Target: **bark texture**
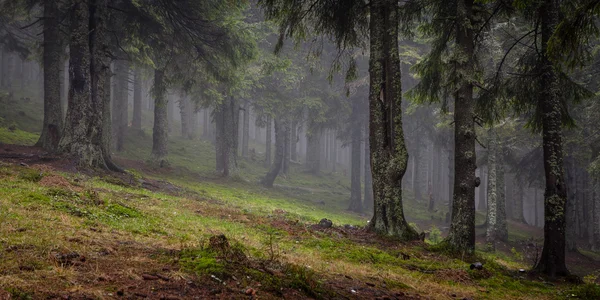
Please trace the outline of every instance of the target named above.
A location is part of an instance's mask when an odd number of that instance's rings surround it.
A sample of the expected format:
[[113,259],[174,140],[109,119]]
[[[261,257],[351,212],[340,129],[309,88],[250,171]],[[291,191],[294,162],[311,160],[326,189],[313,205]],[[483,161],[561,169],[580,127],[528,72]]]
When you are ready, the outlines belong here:
[[456,168],[454,170],[454,189],[452,207],[451,225],[447,240],[450,246],[457,251],[471,253],[475,250],[475,189],[478,185],[475,176],[476,165],[474,112],[473,85],[467,76],[474,71],[474,51],[473,0],[457,0],[457,9],[456,38],[457,49],[464,58],[456,62],[458,72],[458,90],[455,95],[455,129],[455,147],[454,156]]
[[44,28],[43,35],[43,61],[44,99],[44,117],[41,135],[36,145],[41,147],[48,151],[53,152],[57,150],[63,128],[63,114],[61,101],[60,84],[61,56],[62,52],[61,35],[59,25],[59,11],[55,0],[44,0],[44,15],[43,24]]
[[249,145],[250,133],[249,135],[250,127],[250,102],[247,100],[245,100],[244,107],[243,115],[242,142],[241,149],[242,147],[241,153],[242,151],[242,157],[247,158],[249,157]]
[[223,177],[228,177],[237,172],[237,156],[238,142],[237,144],[239,125],[238,126],[239,116],[239,106],[234,98],[230,96],[224,100],[218,107],[216,113],[219,114],[217,128],[217,142],[218,146],[217,157],[217,161],[220,161],[220,168],[216,171],[220,172]]
[[271,166],[272,160],[272,118],[269,114],[266,118],[266,141],[265,145],[266,149],[265,154],[265,167],[268,168]]
[[124,148],[124,144],[125,136],[128,125],[128,95],[129,73],[129,63],[126,61],[120,60],[115,62],[114,94],[112,105],[113,135],[115,138],[115,146],[117,151],[122,151]]
[[546,54],[549,41],[559,22],[559,0],[545,0],[541,9],[541,32],[542,38],[541,81],[540,109],[543,115],[542,127],[545,179],[544,208],[544,243],[541,257],[535,269],[551,277],[560,276],[567,276],[569,272],[566,266],[565,255],[566,242],[565,237],[565,216],[567,197],[563,160],[562,119],[561,89],[558,72]]
[[67,116],[63,134],[59,143],[59,151],[73,157],[78,165],[84,167],[97,167],[106,168],[101,146],[102,140],[102,101],[96,97],[92,98],[92,82],[91,69],[92,59],[90,47],[90,6],[88,2],[81,1],[74,3],[71,12],[70,37],[70,74],[69,79],[70,83]]
[[361,156],[362,148],[361,150],[362,135],[361,124],[358,117],[359,113],[359,107],[357,99],[354,99],[352,105],[352,112],[350,117],[351,125],[351,157],[350,161],[351,171],[351,193],[350,197],[349,210],[356,212],[363,212],[361,181]]
[[370,142],[374,198],[374,215],[370,223],[373,229],[382,234],[399,237],[404,240],[418,239],[419,235],[413,228],[409,226],[404,216],[402,200],[402,178],[406,171],[408,158],[402,125],[402,117],[401,102],[402,98],[400,62],[398,44],[399,7],[397,1],[391,0],[371,0],[370,40],[370,58],[369,65],[370,83],[369,100],[370,122]]
[[152,159],[158,166],[163,167],[168,166],[167,154],[168,154],[167,146],[168,138],[168,123],[167,110],[168,102],[166,85],[164,76],[165,76],[163,69],[154,69],[154,115],[153,136]]

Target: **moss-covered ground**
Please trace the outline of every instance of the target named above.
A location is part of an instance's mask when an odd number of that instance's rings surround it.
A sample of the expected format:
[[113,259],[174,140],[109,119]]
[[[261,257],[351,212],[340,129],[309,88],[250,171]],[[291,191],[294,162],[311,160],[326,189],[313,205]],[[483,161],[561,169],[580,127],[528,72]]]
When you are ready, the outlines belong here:
[[[289,177],[277,179],[275,189],[264,189],[256,183],[266,171],[258,157],[241,159],[238,176],[222,180],[214,171],[214,149],[210,143],[199,139],[185,140],[176,137],[178,131],[174,128],[169,147],[170,167],[160,169],[147,162],[151,147],[151,133],[129,133],[124,152],[115,153],[116,161],[129,171],[124,175],[64,168],[62,162],[38,160],[41,151],[31,148],[32,155],[20,158],[16,154],[24,148],[3,145],[0,154],[6,154],[0,166],[0,298],[25,299],[55,298],[94,299],[126,298],[179,299],[313,298],[336,299],[355,298],[376,299],[600,299],[600,289],[595,282],[598,276],[598,253],[585,253],[588,260],[575,265],[586,283],[579,285],[565,281],[552,281],[521,271],[531,269],[537,247],[530,245],[540,230],[511,222],[510,242],[492,253],[479,243],[475,256],[448,255],[439,242],[444,231],[443,210],[431,213],[408,192],[405,196],[406,214],[413,225],[430,233],[424,242],[401,243],[363,230],[370,216],[347,212],[349,179],[340,174],[324,172],[320,177],[303,173],[301,166],[294,166]],[[0,143],[32,145],[38,133],[17,121],[5,120],[17,126],[0,128]],[[323,217],[333,221],[334,228],[322,228],[316,225]],[[469,265],[476,261],[483,262],[484,270],[470,270]]]

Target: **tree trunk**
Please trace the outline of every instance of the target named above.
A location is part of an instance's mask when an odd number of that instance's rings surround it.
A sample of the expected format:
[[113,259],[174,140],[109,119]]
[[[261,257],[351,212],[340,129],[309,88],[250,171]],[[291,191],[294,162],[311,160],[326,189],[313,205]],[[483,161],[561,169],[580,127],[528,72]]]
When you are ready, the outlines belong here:
[[[475,175],[476,164],[474,115],[473,85],[468,78],[458,78],[458,89],[455,98],[455,114],[454,118],[455,124],[455,165],[460,167],[455,168],[454,187],[451,224],[447,240],[452,248],[460,252],[473,253],[475,245],[475,210],[474,191],[477,186]],[[461,55],[466,58],[456,63],[459,74],[469,74],[473,72],[475,57],[474,48],[474,26],[471,25],[473,16],[473,0],[457,0],[457,19],[462,21],[456,23],[456,43]]]
[[479,192],[479,211],[485,211],[487,210],[486,195],[487,195],[486,191],[487,183],[486,185],[487,180],[487,176],[485,168],[481,167],[480,170],[481,183],[479,187],[478,186]]
[[262,185],[268,188],[272,188],[275,180],[283,166],[286,137],[289,133],[285,131],[287,131],[288,125],[275,117],[274,121],[276,145],[275,146],[275,159],[269,171],[261,181]]
[[317,129],[313,129],[310,133],[307,134],[307,147],[306,164],[308,172],[314,175],[318,175],[320,171],[320,166],[321,162],[320,157],[320,150],[321,130]]
[[497,153],[496,149],[497,145],[495,135],[496,134],[490,131],[490,140],[488,148],[488,159],[487,166],[488,170],[487,205],[487,215],[486,219],[487,221],[486,242],[494,251],[497,238],[497,227],[498,200],[497,171],[497,164],[496,157]]
[[559,0],[545,0],[541,9],[542,56],[541,61],[541,86],[544,87],[540,96],[540,108],[543,115],[542,123],[545,179],[544,209],[545,213],[544,236],[544,245],[540,260],[536,266],[536,270],[552,277],[559,276],[567,276],[569,272],[566,266],[565,255],[566,242],[565,235],[566,188],[563,163],[562,118],[561,88],[557,71],[550,60],[546,55],[549,41],[559,22]]
[[350,161],[351,171],[351,193],[350,197],[349,210],[356,212],[362,212],[363,208],[361,196],[361,145],[362,137],[361,126],[359,118],[360,109],[358,99],[353,99],[352,104],[352,112],[350,117],[351,125],[351,157]]
[[401,90],[401,77],[398,41],[399,11],[398,2],[393,0],[371,0],[371,5],[369,73],[370,77],[369,106],[370,116],[370,142],[374,197],[374,215],[369,225],[376,231],[382,234],[398,237],[404,240],[411,240],[419,238],[419,234],[413,228],[409,226],[404,216],[402,197],[402,177],[406,171],[408,158],[402,125]]
[[284,154],[282,168],[282,173],[286,175],[289,175],[290,162],[291,144],[291,131],[289,123],[285,123],[286,128],[284,129],[286,134],[284,138]]
[[249,133],[250,125],[250,102],[247,100],[245,100],[243,115],[243,120],[242,141],[242,157],[247,158],[249,157],[249,141],[250,137]]
[[[93,94],[92,88],[96,94],[99,82],[92,80],[92,69],[95,77],[100,74],[99,66],[93,66],[90,45],[91,22],[90,21],[90,7],[87,2],[76,2],[71,9],[70,66],[70,81],[69,102],[66,121],[62,136],[59,145],[59,151],[73,157],[78,165],[82,167],[98,167],[107,168],[102,151],[102,121],[103,101]],[[92,32],[97,36],[98,32]]]
[[591,224],[593,228],[593,236],[592,251],[600,251],[600,183],[598,179],[594,179],[592,188],[593,190],[593,219]]
[[140,68],[136,68],[134,75],[134,81],[133,110],[132,127],[133,131],[137,132],[141,132],[142,128],[142,76]]
[[521,223],[526,223],[526,221],[524,215],[524,184],[518,180],[519,179],[515,177],[515,182],[517,186],[516,194],[514,198],[515,202],[513,214],[513,219],[518,222]]
[[566,250],[570,252],[577,252],[577,238],[578,234],[577,229],[577,206],[576,208],[578,194],[577,185],[577,174],[575,162],[574,158],[571,157],[566,159],[569,163],[566,164],[565,174],[567,185],[569,188],[567,191],[567,198],[568,200],[566,210]]
[[365,210],[369,211],[373,211],[373,196],[372,181],[370,152],[369,137],[369,124],[365,122],[364,134],[365,138],[364,147],[364,156],[365,160],[364,167],[365,165],[364,176],[364,206]]
[[269,114],[266,118],[266,125],[265,130],[266,130],[265,157],[265,166],[266,168],[270,168],[271,164],[272,153],[272,118]]
[[191,100],[187,94],[182,94],[180,98],[179,104],[181,120],[181,131],[183,139],[192,139],[193,135],[194,121],[193,122],[194,114],[194,110],[192,106]]
[[291,126],[291,149],[290,157],[291,161],[297,162],[298,160],[297,146],[299,141],[298,134],[298,122],[294,121]]
[[497,228],[496,233],[496,237],[497,239],[505,242],[508,241],[507,219],[506,204],[506,194],[505,175],[505,171],[503,155],[501,151],[496,154],[497,164],[497,190],[498,194],[497,199],[497,211],[496,218],[497,216],[496,224]]
[[128,81],[129,67],[128,62],[121,60],[115,62],[115,78],[113,103],[112,107],[113,125],[113,134],[114,132],[116,150],[121,152],[124,148],[124,140],[128,122]]
[[217,130],[217,144],[220,144],[217,150],[217,161],[221,161],[221,168],[218,170],[223,177],[229,177],[237,172],[237,158],[238,142],[237,144],[239,125],[238,126],[239,116],[239,107],[234,97],[230,96],[224,100],[218,107],[216,113],[220,115],[218,119]]
[[44,98],[44,120],[41,135],[36,145],[41,147],[47,151],[52,152],[56,151],[61,137],[61,132],[63,128],[63,114],[61,105],[60,90],[60,68],[62,49],[60,40],[61,36],[59,25],[59,12],[56,1],[52,0],[44,0],[44,27],[43,34],[44,42],[43,46]]
[[168,105],[167,90],[164,75],[164,69],[155,69],[154,72],[154,116],[153,137],[152,160],[161,167],[168,166],[167,154],[168,154],[167,148],[168,138],[168,124],[167,109]]

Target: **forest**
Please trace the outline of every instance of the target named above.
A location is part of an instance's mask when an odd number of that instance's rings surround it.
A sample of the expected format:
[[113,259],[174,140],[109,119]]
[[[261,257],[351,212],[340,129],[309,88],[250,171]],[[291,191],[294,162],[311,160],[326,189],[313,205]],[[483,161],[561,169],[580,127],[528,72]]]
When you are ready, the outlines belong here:
[[0,299],[600,299],[600,123],[600,17],[600,0],[18,0],[0,0]]

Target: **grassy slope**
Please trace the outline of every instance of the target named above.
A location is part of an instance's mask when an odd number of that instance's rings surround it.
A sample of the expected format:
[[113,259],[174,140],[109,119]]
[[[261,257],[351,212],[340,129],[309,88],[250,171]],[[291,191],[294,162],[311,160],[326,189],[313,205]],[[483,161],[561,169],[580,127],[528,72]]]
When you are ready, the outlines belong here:
[[[522,278],[515,270],[528,267],[528,262],[517,253],[494,254],[478,252],[476,258],[454,258],[432,250],[425,244],[406,245],[373,238],[358,231],[331,230],[325,231],[313,230],[310,226],[326,216],[336,224],[365,225],[367,217],[346,212],[347,179],[333,175],[314,177],[295,170],[289,178],[276,180],[281,187],[271,190],[260,188],[255,184],[266,171],[257,161],[242,161],[239,177],[226,181],[217,178],[213,171],[214,151],[207,142],[172,139],[169,146],[172,169],[156,170],[142,162],[149,154],[151,139],[147,133],[145,137],[129,137],[125,152],[116,155],[138,180],[125,183],[120,179],[59,172],[43,166],[24,167],[6,164],[0,166],[0,247],[2,255],[0,270],[0,286],[14,297],[33,298],[51,294],[82,293],[97,298],[111,297],[127,283],[142,281],[142,273],[156,272],[166,264],[182,267],[163,272],[169,277],[201,280],[215,274],[227,273],[225,266],[204,250],[210,235],[223,233],[232,241],[241,244],[247,254],[258,261],[278,261],[304,267],[287,268],[284,277],[302,278],[301,282],[317,282],[307,287],[292,280],[282,281],[251,271],[246,272],[248,283],[242,278],[243,286],[253,286],[260,295],[277,295],[278,288],[311,290],[318,296],[328,297],[327,288],[336,290],[336,295],[372,297],[374,290],[396,293],[418,294],[439,299],[459,297],[482,299],[562,299],[585,294],[567,284],[551,285]],[[431,219],[424,206],[415,202],[407,195],[407,215],[419,223]],[[157,194],[141,187],[142,178],[166,180],[177,186],[164,185]],[[59,253],[77,252],[88,258],[84,264],[67,264],[56,258]],[[29,134],[18,134],[11,141],[0,134],[0,142],[31,144],[35,139]],[[475,259],[484,261],[486,272],[471,272],[467,266]]]

